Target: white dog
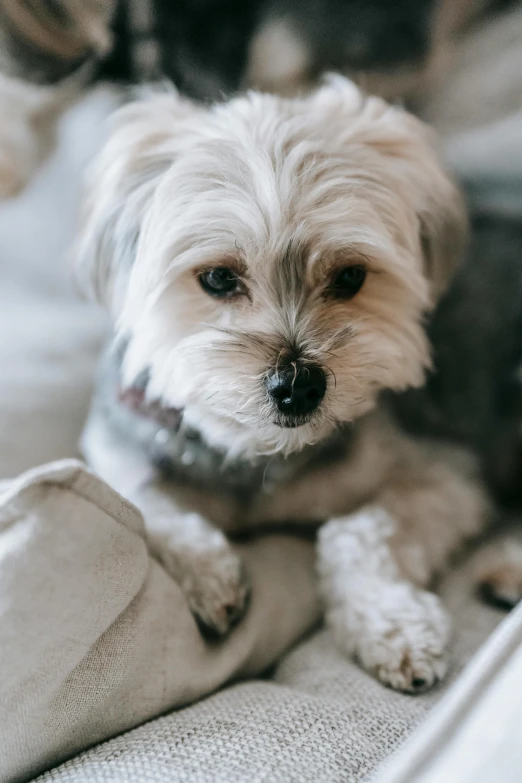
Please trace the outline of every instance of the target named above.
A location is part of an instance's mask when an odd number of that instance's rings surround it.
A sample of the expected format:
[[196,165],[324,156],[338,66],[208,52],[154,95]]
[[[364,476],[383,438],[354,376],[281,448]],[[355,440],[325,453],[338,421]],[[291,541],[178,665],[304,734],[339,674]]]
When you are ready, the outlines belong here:
[[200,624],[224,635],[244,610],[249,589],[243,571],[223,532],[288,521],[319,523],[318,565],[326,617],[339,645],[384,683],[407,692],[429,687],[445,673],[450,622],[438,598],[424,589],[463,540],[481,530],[489,511],[470,456],[401,434],[379,399],[379,392],[421,385],[431,355],[422,320],[445,286],[460,254],[467,227],[459,194],[439,164],[428,129],[406,112],[362,95],[354,85],[339,76],[308,97],[292,100],[253,93],[210,108],[194,105],[172,93],[153,96],[119,111],[113,133],[95,166],[78,252],[81,267],[112,312],[116,337],[84,437],[85,453],[93,466],[141,507],[161,560],[182,587]]

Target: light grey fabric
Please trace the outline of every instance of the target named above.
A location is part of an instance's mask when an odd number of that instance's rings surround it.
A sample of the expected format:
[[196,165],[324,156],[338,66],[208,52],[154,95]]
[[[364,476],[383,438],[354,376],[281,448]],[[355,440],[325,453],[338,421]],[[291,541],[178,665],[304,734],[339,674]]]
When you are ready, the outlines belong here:
[[449,679],[434,692],[414,697],[387,690],[338,653],[326,631],[318,632],[289,652],[278,664],[271,680],[237,684],[194,705],[165,716],[90,750],[39,778],[44,783],[90,783],[94,781],[117,783],[262,783],[347,783],[374,779],[391,754],[423,720],[442,695],[456,679],[464,664],[497,625],[503,614],[486,607],[474,597],[473,559],[466,566],[447,577],[441,589],[455,616],[456,633],[453,646],[453,663]]

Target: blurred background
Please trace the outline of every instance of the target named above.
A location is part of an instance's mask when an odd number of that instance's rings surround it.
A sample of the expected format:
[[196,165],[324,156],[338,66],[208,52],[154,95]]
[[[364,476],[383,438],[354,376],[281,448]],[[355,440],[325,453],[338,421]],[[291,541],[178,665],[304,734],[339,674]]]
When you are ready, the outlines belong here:
[[[0,194],[11,195],[22,188],[55,147],[56,131],[63,113],[97,85],[106,84],[105,96],[82,113],[83,128],[75,125],[75,160],[85,160],[98,141],[92,130],[113,105],[127,98],[129,86],[165,78],[174,82],[183,93],[200,100],[219,100],[248,86],[290,95],[310,87],[328,70],[346,74],[369,91],[403,103],[431,123],[440,134],[451,166],[464,180],[472,180],[470,194],[478,198],[477,189],[493,181],[498,187],[488,198],[518,210],[516,181],[521,173],[522,49],[522,4],[516,0],[254,0],[0,0]],[[69,180],[78,182],[78,170],[71,170]],[[6,210],[11,224],[12,207]]]
[[[51,153],[55,159],[73,155],[60,179],[61,211],[72,208],[72,193],[84,161],[100,142],[99,123],[113,106],[129,97],[129,86],[165,78],[173,81],[183,93],[200,100],[220,99],[249,86],[291,95],[312,86],[326,70],[345,73],[369,91],[402,103],[430,122],[439,133],[450,165],[468,186],[470,199],[486,199],[512,212],[520,208],[518,180],[522,173],[522,4],[516,0],[244,0],[0,0],[0,194],[11,196],[23,188]],[[16,233],[21,244],[14,255],[27,254],[18,230],[19,203],[2,207],[0,238],[5,259],[13,254],[10,237]],[[86,100],[90,108],[78,109],[82,119],[74,124],[74,140],[66,141],[67,131],[58,131],[63,114],[96,87],[100,98]],[[47,251],[56,258],[57,235],[69,220],[51,228],[48,221]],[[49,198],[60,198],[49,182],[48,196],[32,216],[51,210]]]

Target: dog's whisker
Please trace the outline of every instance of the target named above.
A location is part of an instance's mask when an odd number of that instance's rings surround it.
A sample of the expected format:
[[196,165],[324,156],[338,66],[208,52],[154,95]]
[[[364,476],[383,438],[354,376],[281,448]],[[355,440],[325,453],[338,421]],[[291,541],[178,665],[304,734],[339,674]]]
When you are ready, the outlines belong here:
[[325,366],[325,371],[326,369],[327,374],[332,376],[334,380],[334,388],[337,388],[337,380],[336,376],[334,372],[329,366]]

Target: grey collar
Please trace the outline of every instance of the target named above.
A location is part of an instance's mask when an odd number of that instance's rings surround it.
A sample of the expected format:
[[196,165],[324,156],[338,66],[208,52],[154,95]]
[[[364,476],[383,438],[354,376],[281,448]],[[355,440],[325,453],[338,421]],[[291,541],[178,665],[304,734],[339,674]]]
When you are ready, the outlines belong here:
[[224,494],[251,496],[260,492],[269,492],[277,486],[288,482],[297,475],[345,456],[353,441],[353,427],[343,427],[324,440],[288,457],[280,455],[261,456],[254,459],[231,459],[223,452],[209,445],[199,432],[184,424],[182,411],[146,402],[145,393],[148,376],[144,372],[132,388],[122,392],[120,384],[120,368],[124,348],[109,351],[102,373],[103,401],[112,423],[126,439],[132,441],[146,451],[150,459],[165,477],[177,483],[187,484]]

